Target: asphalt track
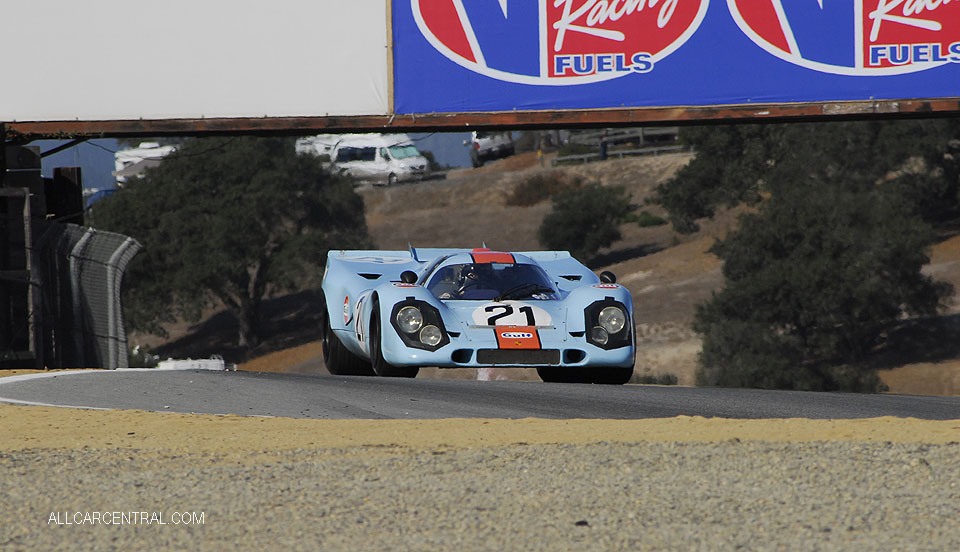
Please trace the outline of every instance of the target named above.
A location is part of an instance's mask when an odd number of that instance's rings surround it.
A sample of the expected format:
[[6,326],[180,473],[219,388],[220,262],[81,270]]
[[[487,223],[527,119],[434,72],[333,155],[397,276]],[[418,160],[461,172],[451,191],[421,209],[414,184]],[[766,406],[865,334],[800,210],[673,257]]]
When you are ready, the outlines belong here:
[[188,370],[122,370],[61,372],[0,378],[0,402],[105,409],[130,409],[169,412],[326,419],[427,419],[458,418],[635,419],[695,416],[746,419],[777,418],[848,419],[888,416],[937,420],[960,419],[960,397],[873,395],[635,385],[613,386],[443,379],[406,379]]

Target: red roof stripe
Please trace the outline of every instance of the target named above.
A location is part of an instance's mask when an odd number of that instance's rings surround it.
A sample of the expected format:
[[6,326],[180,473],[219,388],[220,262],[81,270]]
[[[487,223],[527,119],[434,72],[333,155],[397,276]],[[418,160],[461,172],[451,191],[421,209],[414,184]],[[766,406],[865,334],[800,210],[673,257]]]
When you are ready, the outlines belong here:
[[514,256],[508,253],[490,252],[476,252],[472,254],[474,262],[479,264],[488,263],[496,263],[513,264],[516,262]]

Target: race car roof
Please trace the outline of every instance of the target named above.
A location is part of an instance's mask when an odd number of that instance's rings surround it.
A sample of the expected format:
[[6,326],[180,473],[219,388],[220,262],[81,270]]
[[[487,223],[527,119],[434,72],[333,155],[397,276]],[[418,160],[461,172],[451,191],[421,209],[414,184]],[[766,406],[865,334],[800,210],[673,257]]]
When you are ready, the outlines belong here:
[[[565,251],[530,251],[509,253],[492,251],[485,248],[470,249],[458,248],[411,248],[407,251],[377,250],[331,250],[328,257],[332,260],[351,260],[352,270],[356,273],[386,274],[389,278],[398,278],[402,270],[415,270],[439,258],[464,255],[462,262],[508,262],[511,257],[517,262],[535,262],[553,276],[584,283],[592,283],[599,280],[595,274]],[[445,261],[458,262],[452,258]]]

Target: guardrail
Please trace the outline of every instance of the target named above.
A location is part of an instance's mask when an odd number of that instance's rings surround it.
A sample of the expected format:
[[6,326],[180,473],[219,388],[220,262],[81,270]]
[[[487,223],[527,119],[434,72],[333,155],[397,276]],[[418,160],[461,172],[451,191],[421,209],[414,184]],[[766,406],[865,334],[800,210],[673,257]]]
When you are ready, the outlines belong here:
[[[638,156],[656,156],[667,153],[674,153],[691,151],[691,146],[667,146],[626,150],[618,150],[608,151],[606,155],[607,159],[614,158],[620,158]],[[570,164],[583,164],[596,161],[600,161],[601,157],[599,153],[593,153],[589,154],[573,155],[568,156],[558,157],[551,160],[551,166]]]
[[679,127],[641,127],[639,128],[613,128],[593,130],[572,131],[568,139],[572,143],[587,145],[595,144],[603,140],[612,143],[634,142],[641,146],[650,141],[657,141],[661,143],[665,141],[676,142],[679,132]]

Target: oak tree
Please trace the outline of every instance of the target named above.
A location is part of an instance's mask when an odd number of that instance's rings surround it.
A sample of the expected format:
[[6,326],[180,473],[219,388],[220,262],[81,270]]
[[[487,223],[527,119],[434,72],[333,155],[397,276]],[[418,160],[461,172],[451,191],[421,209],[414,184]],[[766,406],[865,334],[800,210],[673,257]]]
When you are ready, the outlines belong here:
[[239,326],[238,345],[251,348],[260,341],[261,302],[271,294],[318,284],[328,249],[369,246],[362,198],[354,191],[351,182],[328,173],[314,157],[296,155],[293,139],[242,137],[192,139],[180,145],[177,152],[109,198],[97,204],[92,217],[96,227],[131,235],[145,246],[130,265],[125,280],[126,318],[132,329],[163,334],[162,324],[181,318],[197,321],[205,308],[221,304],[235,316]]

